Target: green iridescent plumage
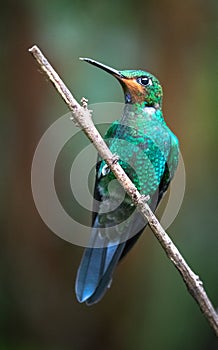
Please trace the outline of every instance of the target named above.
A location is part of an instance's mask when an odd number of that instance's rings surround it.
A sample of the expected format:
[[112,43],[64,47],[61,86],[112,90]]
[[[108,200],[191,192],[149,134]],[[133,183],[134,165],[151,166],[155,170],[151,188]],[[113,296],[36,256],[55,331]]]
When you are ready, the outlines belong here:
[[[126,103],[120,120],[114,122],[109,128],[105,136],[105,140],[112,153],[118,155],[120,164],[131,179],[141,194],[150,196],[149,204],[152,210],[155,210],[163,195],[167,189],[177,167],[179,147],[177,138],[171,131],[166,124],[163,117],[161,108],[162,104],[162,88],[157,78],[147,72],[139,70],[134,70],[117,71],[90,59],[83,59],[112,74],[119,80],[123,88]],[[113,272],[118,262],[131,248],[142,232],[147,223],[137,210],[128,196],[116,180],[114,175],[107,166],[104,160],[99,158],[96,170],[95,199],[93,218],[93,226],[90,241],[90,248],[86,249],[77,275],[76,290],[77,297],[80,302],[86,301],[87,305],[98,302],[103,296],[111,282]]]
[[[113,124],[106,133],[105,138],[111,151],[118,154],[120,158],[120,164],[132,179],[138,190],[143,194],[151,196],[157,188],[164,171],[166,160],[169,154],[169,145],[171,141],[167,126],[163,120],[157,124],[160,119],[159,110],[157,114],[155,109],[146,108],[133,112],[133,108],[128,106],[124,111],[124,115],[123,120],[118,121]],[[153,134],[153,130],[155,127],[155,134]],[[101,167],[105,165],[103,161]],[[135,171],[131,170],[130,168],[135,169]]]

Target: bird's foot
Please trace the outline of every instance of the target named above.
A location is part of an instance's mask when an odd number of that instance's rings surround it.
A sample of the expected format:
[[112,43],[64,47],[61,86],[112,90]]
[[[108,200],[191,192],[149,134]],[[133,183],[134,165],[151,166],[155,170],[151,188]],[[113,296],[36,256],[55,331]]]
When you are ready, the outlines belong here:
[[112,164],[116,164],[119,160],[119,156],[115,153],[116,154],[113,154],[111,159],[112,163]]
[[[105,164],[102,169],[102,175],[104,176],[110,173],[110,171],[111,171],[109,166],[106,164]],[[113,154],[110,160],[111,161],[111,165],[114,164],[116,164],[118,162],[119,158],[120,157],[116,154]]]

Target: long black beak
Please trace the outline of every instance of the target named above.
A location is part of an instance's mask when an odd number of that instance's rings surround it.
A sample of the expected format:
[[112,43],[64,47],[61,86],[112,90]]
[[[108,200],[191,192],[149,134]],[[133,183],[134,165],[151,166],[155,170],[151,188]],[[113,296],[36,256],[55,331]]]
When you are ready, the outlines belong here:
[[110,67],[99,62],[89,58],[80,58],[80,59],[100,68],[116,77],[116,78],[120,79],[124,78],[122,74],[120,73],[121,72]]

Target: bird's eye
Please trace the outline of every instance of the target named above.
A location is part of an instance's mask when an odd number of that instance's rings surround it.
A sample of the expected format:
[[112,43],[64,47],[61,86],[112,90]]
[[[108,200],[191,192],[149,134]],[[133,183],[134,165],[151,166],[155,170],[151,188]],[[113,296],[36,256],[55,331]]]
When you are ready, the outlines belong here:
[[152,81],[151,78],[144,76],[146,77],[141,77],[137,79],[137,82],[140,84],[145,86],[152,85]]

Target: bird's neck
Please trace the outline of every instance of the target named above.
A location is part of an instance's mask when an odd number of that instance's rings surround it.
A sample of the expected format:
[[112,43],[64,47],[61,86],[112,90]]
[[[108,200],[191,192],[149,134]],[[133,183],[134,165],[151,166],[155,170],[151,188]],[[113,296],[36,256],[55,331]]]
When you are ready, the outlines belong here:
[[121,121],[133,126],[136,122],[141,121],[146,124],[149,123],[158,123],[165,124],[161,108],[158,106],[148,107],[145,102],[141,102],[143,103],[139,103],[129,104],[130,103],[125,104]]

